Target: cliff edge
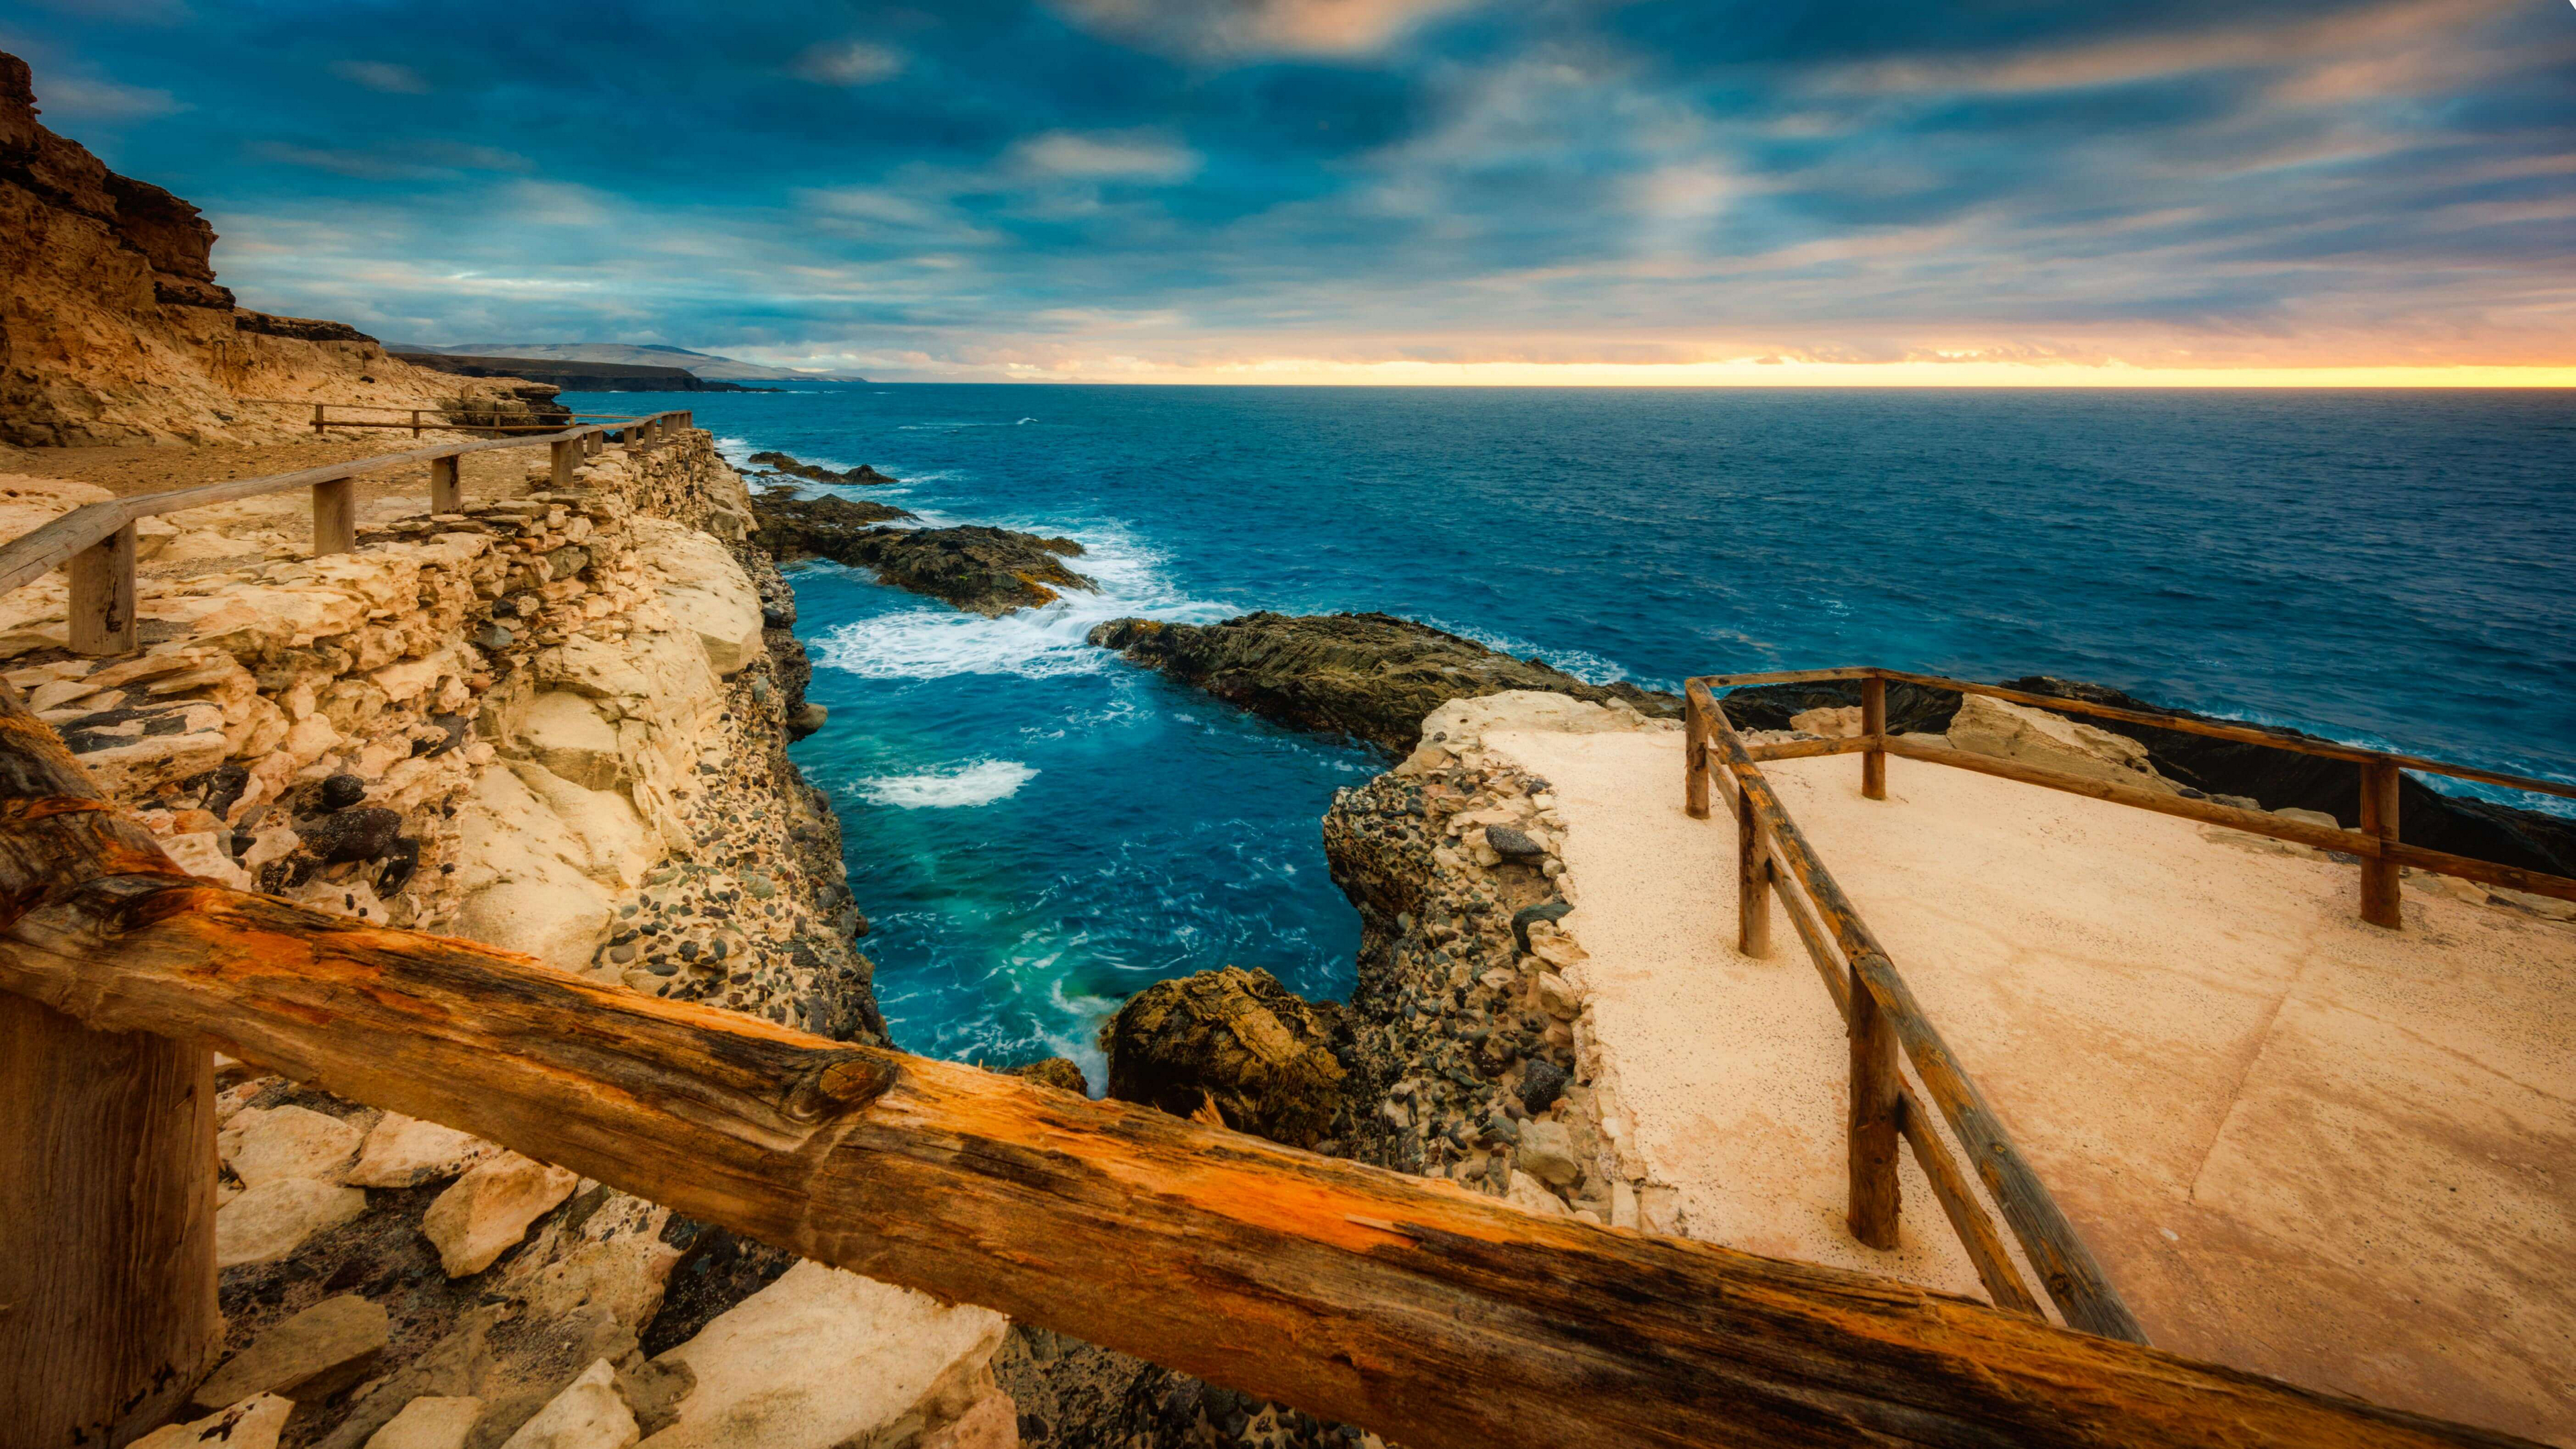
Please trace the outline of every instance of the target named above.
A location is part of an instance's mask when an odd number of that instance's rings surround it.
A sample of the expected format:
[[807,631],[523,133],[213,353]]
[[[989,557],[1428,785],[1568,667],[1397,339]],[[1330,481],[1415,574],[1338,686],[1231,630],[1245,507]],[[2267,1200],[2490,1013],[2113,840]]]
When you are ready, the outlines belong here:
[[530,417],[551,406],[556,389],[514,379],[495,381],[448,377],[392,359],[375,340],[339,322],[275,316],[239,307],[217,280],[210,254],[216,235],[194,206],[158,186],[113,173],[85,148],[40,124],[30,67],[16,56],[0,53],[0,300],[0,441],[33,447],[145,442],[257,441],[294,435],[309,428],[309,415],[296,407],[245,401],[280,398]]

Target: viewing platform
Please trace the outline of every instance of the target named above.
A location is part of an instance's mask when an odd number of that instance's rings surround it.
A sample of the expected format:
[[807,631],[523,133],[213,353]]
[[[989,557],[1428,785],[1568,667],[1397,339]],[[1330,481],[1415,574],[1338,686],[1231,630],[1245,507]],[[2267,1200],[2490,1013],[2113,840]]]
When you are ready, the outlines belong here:
[[[1887,761],[1885,799],[1867,799],[1854,761],[1780,758],[1760,768],[2157,1347],[2387,1404],[2561,1443],[2576,1442],[2576,1293],[2563,1268],[2576,1258],[2576,1061],[2576,929],[2431,875],[2407,877],[2401,930],[2369,925],[2354,912],[2354,864],[2197,822],[1903,757]],[[1912,1157],[1901,1160],[1903,1215],[1893,1249],[1864,1247],[1846,1224],[1846,1122],[1852,1073],[1845,1032],[1806,953],[1789,937],[1758,959],[1739,950],[1737,835],[1722,794],[1710,820],[1684,812],[1684,735],[1671,729],[1578,733],[1493,728],[1483,746],[1551,782],[1566,825],[1565,876],[1595,1052],[1627,1113],[1623,1147],[1678,1193],[1689,1237],[1988,1297]]]

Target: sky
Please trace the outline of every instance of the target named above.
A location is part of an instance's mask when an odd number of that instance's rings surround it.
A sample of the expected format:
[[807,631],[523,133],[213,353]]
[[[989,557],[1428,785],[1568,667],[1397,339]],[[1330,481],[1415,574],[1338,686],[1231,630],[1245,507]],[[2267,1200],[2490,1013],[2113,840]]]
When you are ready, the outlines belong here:
[[2576,5],[2567,0],[1914,0],[943,0],[931,7],[768,0],[619,6],[378,1],[20,0],[0,13],[0,46],[31,61],[46,124],[200,205],[219,232],[218,272],[250,307],[344,320],[398,342],[643,341],[890,379],[1445,383],[2576,383]]

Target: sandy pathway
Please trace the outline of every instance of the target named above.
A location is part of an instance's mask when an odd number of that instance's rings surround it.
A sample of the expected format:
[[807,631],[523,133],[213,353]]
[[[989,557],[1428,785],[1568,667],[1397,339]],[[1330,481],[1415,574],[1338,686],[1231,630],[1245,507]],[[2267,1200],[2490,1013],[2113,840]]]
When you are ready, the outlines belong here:
[[[2211,843],[2196,824],[1927,764],[1892,759],[1890,801],[1863,801],[1847,757],[1769,766],[1780,793],[2160,1346],[2561,1443],[2576,1436],[2576,1113],[2576,927],[2408,889],[2403,935],[2359,924],[2352,868]],[[1733,953],[1732,825],[1680,814],[1678,734],[1492,733],[1486,743],[1554,782],[1569,829],[1566,849],[1598,1038],[1650,1171],[1681,1189],[1692,1235],[1766,1252],[1884,1271],[1967,1292],[1974,1284],[1920,1178],[1908,1178],[1905,1248],[1883,1256],[1852,1243],[1840,1227],[1845,1060],[1837,1016],[1784,921],[1772,960]]]

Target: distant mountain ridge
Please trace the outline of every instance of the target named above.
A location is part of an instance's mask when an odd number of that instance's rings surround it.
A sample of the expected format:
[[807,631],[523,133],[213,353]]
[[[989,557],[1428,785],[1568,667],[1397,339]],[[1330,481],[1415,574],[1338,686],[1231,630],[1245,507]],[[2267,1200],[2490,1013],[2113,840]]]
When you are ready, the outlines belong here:
[[774,367],[667,345],[594,343],[472,343],[447,345],[393,344],[388,350],[400,353],[429,353],[504,358],[527,358],[589,363],[655,367],[677,367],[708,381],[749,382],[864,382],[868,380],[854,374],[838,374]]

